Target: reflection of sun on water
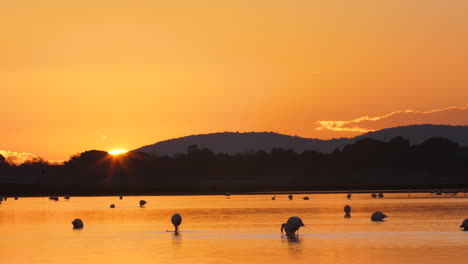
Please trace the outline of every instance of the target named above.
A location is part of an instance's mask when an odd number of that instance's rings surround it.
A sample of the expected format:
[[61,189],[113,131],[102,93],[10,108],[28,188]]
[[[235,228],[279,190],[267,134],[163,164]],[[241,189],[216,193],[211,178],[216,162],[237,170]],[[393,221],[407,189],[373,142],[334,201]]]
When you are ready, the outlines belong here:
[[117,149],[107,152],[112,155],[118,155],[122,154],[127,153],[127,150],[120,149]]

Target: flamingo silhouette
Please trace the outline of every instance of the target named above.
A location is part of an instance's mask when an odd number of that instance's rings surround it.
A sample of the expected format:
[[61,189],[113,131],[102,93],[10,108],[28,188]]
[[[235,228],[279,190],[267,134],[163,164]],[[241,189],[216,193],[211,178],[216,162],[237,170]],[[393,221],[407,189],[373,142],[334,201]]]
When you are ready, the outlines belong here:
[[84,226],[84,224],[82,220],[78,218],[74,220],[71,223],[73,224],[73,228],[76,229],[82,229]]
[[[283,229],[285,232],[287,237],[290,238],[294,238],[299,235],[298,232],[299,228],[305,226],[302,221],[302,219],[296,216],[295,216],[288,218],[287,222],[282,224],[281,228],[281,232],[283,235]],[[297,235],[296,233],[297,231]]]
[[384,218],[388,217],[388,216],[379,211],[374,212],[371,216],[371,220],[374,221],[384,221]]
[[461,229],[462,227],[464,231],[468,231],[468,219],[465,219],[460,226]]
[[347,205],[345,205],[344,208],[345,216],[343,217],[348,218],[352,217],[351,216],[350,214],[351,212],[351,206]]
[[182,223],[182,218],[180,214],[177,213],[175,214],[171,217],[171,221],[174,226],[175,230],[174,229],[175,234],[178,234],[178,228],[181,223]]

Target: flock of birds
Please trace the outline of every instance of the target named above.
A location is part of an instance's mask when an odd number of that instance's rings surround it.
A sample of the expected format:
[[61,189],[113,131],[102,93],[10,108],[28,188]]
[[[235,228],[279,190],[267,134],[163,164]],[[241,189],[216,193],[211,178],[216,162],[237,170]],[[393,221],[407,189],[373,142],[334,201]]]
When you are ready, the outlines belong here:
[[[174,226],[175,230],[174,229],[175,234],[178,234],[178,228],[182,222],[182,218],[180,214],[176,213],[171,217],[171,221]],[[84,224],[82,220],[78,218],[76,219],[75,219],[71,222],[73,226],[73,229],[82,229],[84,228]]]
[[[281,233],[285,235],[289,239],[295,239],[299,234],[299,229],[305,226],[301,218],[296,216],[291,216],[286,222],[282,224],[280,229]],[[171,222],[174,227],[174,233],[178,235],[179,227],[182,222],[182,216],[177,213],[171,216]],[[371,221],[384,221],[388,216],[380,211],[375,211],[371,216]],[[84,229],[84,223],[81,219],[77,218],[71,222],[74,229]],[[344,208],[345,215],[343,216],[346,218],[351,218],[351,210],[352,210],[350,205],[345,205]],[[468,231],[468,218],[462,222],[460,226],[464,231]],[[377,198],[375,197],[383,198],[384,196],[382,192],[377,193],[379,194],[373,193],[371,195],[372,198]],[[138,205],[142,208],[148,203],[144,200],[140,200]],[[53,201],[59,201],[59,196],[50,196],[49,199]],[[7,201],[8,197],[6,196],[0,196],[0,205],[3,201]],[[293,200],[293,195],[289,193],[288,198],[289,200]],[[63,199],[70,200],[70,195],[65,195]],[[351,200],[352,195],[350,192],[346,197]],[[306,195],[302,200],[309,200],[310,198]],[[230,198],[231,194],[229,192],[224,195]],[[115,204],[111,204],[109,208],[115,208]],[[276,194],[271,199],[276,201]],[[14,196],[14,200],[18,200],[18,196]],[[124,196],[119,196],[120,200],[122,200]]]
[[[176,213],[171,217],[171,221],[174,226],[174,230],[175,234],[178,234],[178,228],[182,222],[182,217],[180,214]],[[72,221],[73,229],[82,229],[84,228],[84,224],[82,220],[78,218]],[[147,203],[144,199],[139,201],[139,205],[142,209]],[[53,201],[59,201],[59,197],[57,196],[50,196],[49,199]],[[68,195],[64,196],[65,199],[68,200],[70,199],[70,195]],[[115,204],[111,204],[109,208],[115,208]],[[124,196],[119,196],[119,199],[122,200]]]
[[[288,219],[286,223],[283,223],[280,230],[282,234],[285,234],[288,239],[296,239],[299,234],[299,229],[305,226],[300,217],[294,216]],[[388,216],[380,211],[375,211],[371,216],[371,221],[384,221]],[[346,219],[351,217],[351,205],[345,205],[344,208],[345,215],[344,216]],[[382,192],[380,192],[377,194],[374,193],[370,195],[374,198],[378,197],[383,198],[384,196]],[[288,197],[289,200],[293,200],[294,196],[291,194],[289,194]],[[306,195],[302,200],[309,200],[310,198]],[[347,196],[348,199],[351,199],[352,195],[350,192]],[[466,224],[468,230],[468,218],[464,222]],[[276,200],[275,194],[272,198],[272,200]]]
[[[182,217],[180,214],[176,213],[177,214],[172,215],[171,220],[172,225],[173,223],[174,229],[174,233],[177,235],[179,231],[179,227],[182,222]],[[72,221],[73,229],[82,229],[84,228],[84,224],[82,220],[78,218]],[[140,200],[139,205],[140,203],[140,207],[144,207],[144,206],[147,202],[144,200]],[[115,208],[115,205],[111,203],[110,208]],[[122,195],[121,198],[122,200]]]

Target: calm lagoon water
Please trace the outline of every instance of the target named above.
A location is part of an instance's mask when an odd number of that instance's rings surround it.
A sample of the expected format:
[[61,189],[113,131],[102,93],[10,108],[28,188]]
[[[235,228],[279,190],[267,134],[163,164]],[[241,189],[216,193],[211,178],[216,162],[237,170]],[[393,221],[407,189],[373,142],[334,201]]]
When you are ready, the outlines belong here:
[[[21,198],[15,201],[11,197],[0,205],[0,262],[5,263],[168,263],[379,263],[465,263],[468,244],[468,232],[460,231],[459,226],[464,218],[468,218],[468,198],[461,194],[455,197],[426,194],[388,194],[382,199],[372,199],[369,194],[354,194],[351,201],[343,194],[308,194],[310,200],[302,200],[303,195],[295,195],[294,200],[289,201],[286,195],[277,195],[277,200],[271,200],[271,195],[234,195],[229,198],[222,196],[166,196],[124,197],[123,201],[116,197],[72,197],[68,202],[62,198],[57,203],[46,198]],[[300,230],[300,239],[293,243],[280,236],[280,225],[291,216],[300,216],[306,226]],[[180,236],[166,231],[173,230],[170,220],[173,213],[180,213],[183,217]],[[379,209],[389,216],[385,222],[370,222],[370,214]],[[82,218],[86,226],[81,230],[72,230],[71,221],[75,218]],[[343,207],[346,203],[352,206],[352,218],[344,218]],[[147,200],[146,208],[139,208],[139,199]],[[115,209],[108,208],[111,203],[116,205]]]

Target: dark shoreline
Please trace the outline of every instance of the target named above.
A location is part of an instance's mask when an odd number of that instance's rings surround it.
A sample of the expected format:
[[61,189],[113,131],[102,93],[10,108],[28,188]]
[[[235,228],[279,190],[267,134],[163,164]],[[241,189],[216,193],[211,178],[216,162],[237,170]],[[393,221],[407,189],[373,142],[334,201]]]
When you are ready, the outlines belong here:
[[169,196],[173,195],[184,196],[209,195],[223,195],[228,192],[235,195],[288,194],[304,194],[349,193],[372,193],[381,191],[387,193],[420,193],[439,192],[437,191],[452,193],[455,191],[461,193],[468,191],[468,186],[464,185],[444,185],[435,186],[431,185],[409,186],[356,186],[352,187],[334,186],[309,187],[305,186],[273,187],[254,187],[214,186],[211,188],[193,188],[188,187],[180,188],[175,187],[169,188],[147,188],[97,189],[85,187],[81,188],[67,188],[45,187],[34,185],[0,184],[0,194],[8,196],[35,197],[46,197],[54,195],[59,196],[69,195],[74,196],[117,196],[121,195],[126,196]]

